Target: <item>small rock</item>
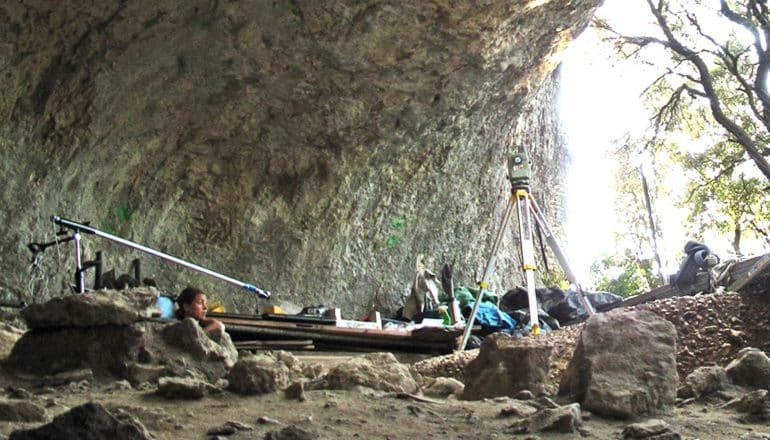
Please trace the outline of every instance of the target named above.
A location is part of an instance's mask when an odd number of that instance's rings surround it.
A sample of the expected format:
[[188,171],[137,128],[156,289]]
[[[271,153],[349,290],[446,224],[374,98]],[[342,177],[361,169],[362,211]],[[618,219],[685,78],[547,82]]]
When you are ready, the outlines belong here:
[[198,399],[204,397],[210,385],[202,381],[188,378],[181,378],[165,377],[160,379],[156,394],[168,398],[175,398]]
[[33,403],[26,401],[0,399],[0,421],[19,422],[35,422],[45,420],[46,414],[45,409]]
[[262,416],[257,419],[257,423],[262,424],[273,424],[277,425],[281,424],[281,422],[277,420],[267,416]]
[[25,389],[20,387],[16,387],[11,385],[6,388],[6,392],[7,391],[10,398],[19,399],[29,399],[33,397],[32,393],[31,393]]
[[553,409],[549,408],[545,408],[538,411],[526,419],[520,420],[510,426],[509,431],[515,434],[519,434],[546,431],[568,433],[573,433],[578,431],[582,424],[582,420],[580,406],[578,402]]
[[534,400],[533,404],[539,408],[543,408],[554,409],[562,407],[552,399],[546,396],[541,396]]
[[752,432],[748,432],[739,437],[739,440],[770,440],[770,434],[764,433]]
[[125,391],[130,390],[133,388],[128,380],[120,380],[115,382],[110,386],[108,390],[111,391]]
[[699,397],[713,393],[724,389],[728,382],[727,375],[724,368],[717,366],[706,366],[697,368],[685,378],[685,382],[694,395],[686,397]]
[[300,381],[293,383],[288,387],[284,391],[285,397],[289,399],[295,399],[301,402],[303,402],[307,399],[304,390],[304,382]]
[[226,425],[231,426],[235,428],[240,431],[246,430],[247,431],[254,430],[254,427],[248,424],[235,420],[233,420],[226,422]]
[[765,388],[770,381],[770,358],[762,351],[756,348],[750,347],[746,347],[741,350],[736,357],[725,369],[727,375],[734,384],[750,387],[759,388]]
[[516,393],[513,397],[518,400],[530,400],[534,399],[534,395],[531,391],[527,390],[521,390],[520,392]]
[[293,425],[285,428],[279,431],[274,431],[268,432],[265,436],[265,440],[315,440],[320,438],[320,436],[314,432],[297,427]]
[[508,406],[507,406],[500,411],[500,416],[528,417],[535,413],[538,409],[528,404],[513,400]]
[[229,436],[236,433],[238,431],[235,427],[226,424],[209,429],[206,434],[208,435],[221,436],[219,435]]
[[451,395],[460,396],[464,390],[464,384],[457,379],[444,377],[438,377],[429,385],[423,390],[424,395],[432,397],[444,398]]
[[680,438],[678,433],[673,432],[669,424],[662,420],[658,419],[650,419],[642,422],[631,424],[625,427],[621,434],[623,439],[644,439],[652,437],[656,439],[671,439],[671,440]]
[[743,413],[754,415],[766,416],[770,411],[770,401],[768,397],[768,390],[764,389],[760,389],[758,390],[754,390],[737,399],[732,400],[721,406],[724,408],[728,408]]

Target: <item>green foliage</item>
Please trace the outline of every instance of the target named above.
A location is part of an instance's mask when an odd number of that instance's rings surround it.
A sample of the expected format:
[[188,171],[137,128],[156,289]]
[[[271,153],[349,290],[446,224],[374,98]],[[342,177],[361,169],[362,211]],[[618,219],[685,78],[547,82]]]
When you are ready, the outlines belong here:
[[548,287],[557,287],[563,290],[565,290],[569,287],[569,283],[563,270],[549,266],[549,270],[547,271],[543,270],[538,272],[539,279],[543,286]]
[[650,290],[650,281],[653,277],[652,270],[652,266],[649,261],[641,262],[628,252],[624,255],[617,255],[609,256],[592,264],[590,270],[596,289],[613,293],[623,297],[635,295]]
[[[606,270],[613,273],[629,265],[642,267],[645,282],[638,285],[655,286],[661,283],[652,275],[661,269],[653,263],[658,252],[657,245],[663,238],[660,227],[662,222],[654,207],[668,196],[664,188],[656,183],[667,179],[667,169],[656,166],[657,161],[668,162],[665,156],[644,151],[643,147],[624,142],[624,146],[615,151],[613,158],[615,162],[615,198],[614,203],[615,217],[621,220],[623,232],[616,237],[616,255],[594,264],[596,270]],[[646,179],[652,211],[652,220],[655,225],[650,225],[650,216],[647,210],[643,177]],[[624,291],[628,291],[628,287],[618,286]],[[601,278],[600,274],[594,274],[595,278]]]
[[689,186],[693,208],[689,217],[691,226],[696,232],[711,229],[733,237],[732,244],[735,255],[741,255],[741,240],[747,238],[764,238],[770,228],[770,208],[764,188],[766,182],[758,178],[748,178],[741,174],[735,176],[731,173],[720,177],[707,186],[699,186],[696,181],[690,182]]

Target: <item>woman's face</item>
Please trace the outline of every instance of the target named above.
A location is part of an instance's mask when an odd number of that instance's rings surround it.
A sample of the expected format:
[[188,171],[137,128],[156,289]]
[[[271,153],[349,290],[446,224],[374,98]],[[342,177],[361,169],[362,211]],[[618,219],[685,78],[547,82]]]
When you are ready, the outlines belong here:
[[184,305],[185,317],[191,317],[200,320],[204,319],[206,315],[207,307],[207,303],[205,294],[198,294],[191,303]]

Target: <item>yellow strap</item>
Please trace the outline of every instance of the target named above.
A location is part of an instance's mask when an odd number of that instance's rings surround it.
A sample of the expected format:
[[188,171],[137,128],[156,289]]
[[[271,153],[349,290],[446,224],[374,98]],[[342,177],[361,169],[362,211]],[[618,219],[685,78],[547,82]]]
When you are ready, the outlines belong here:
[[537,325],[533,325],[531,330],[531,334],[534,335],[539,335],[540,331],[539,326]]
[[482,280],[482,281],[479,282],[479,287],[482,289],[486,289],[488,287],[488,283]]
[[534,265],[524,264],[522,266],[523,271],[524,270],[536,270],[536,267]]

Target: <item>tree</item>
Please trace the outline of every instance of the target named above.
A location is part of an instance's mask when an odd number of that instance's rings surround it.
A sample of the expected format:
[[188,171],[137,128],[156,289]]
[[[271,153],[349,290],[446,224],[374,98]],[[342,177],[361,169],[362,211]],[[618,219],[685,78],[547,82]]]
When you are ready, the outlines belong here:
[[[770,96],[768,80],[770,69],[770,21],[766,0],[743,0],[733,1],[721,0],[719,13],[715,16],[711,15],[712,1],[694,0],[687,2],[677,2],[675,8],[666,0],[646,0],[661,36],[634,36],[622,35],[606,23],[599,21],[597,25],[613,34],[617,47],[627,55],[641,55],[643,50],[651,46],[663,48],[671,61],[656,82],[668,81],[673,87],[668,99],[659,109],[654,118],[655,126],[665,129],[676,123],[678,112],[696,100],[706,100],[713,120],[725,130],[726,141],[739,145],[747,156],[736,160],[751,160],[768,181],[770,178],[770,170],[768,141],[770,137]],[[717,29],[730,29],[726,35],[720,35]]]
[[[640,160],[642,155],[638,147],[626,135],[625,138],[614,141],[621,146],[614,152],[613,157],[615,161],[615,201],[614,208],[618,217],[624,219],[626,229],[622,235],[616,238],[616,243],[625,255],[620,260],[635,254],[637,261],[654,261],[656,270],[660,276],[660,283],[664,282],[662,272],[662,266],[657,243],[661,239],[660,218],[655,214],[654,204],[658,198],[659,188],[654,183],[659,177],[654,175],[650,180],[643,169],[648,168],[655,172],[655,157],[647,157],[647,167]],[[660,285],[652,278],[648,278],[646,282],[650,285]]]
[[609,256],[592,264],[590,269],[596,289],[613,293],[623,297],[627,297],[641,293],[650,289],[650,279],[654,278],[650,260],[639,260],[638,256],[626,250],[626,253]]
[[[763,192],[758,190],[761,186],[757,178],[747,178],[742,175],[736,180],[726,181],[724,185],[719,185],[708,191],[703,191],[696,185],[691,184],[693,210],[689,218],[698,229],[704,229],[706,225],[721,232],[732,233],[732,245],[733,251],[738,258],[742,258],[741,242],[743,237],[747,232],[757,237],[763,237],[767,241],[770,234],[769,222],[770,216],[770,207]],[[722,205],[727,209],[715,209],[708,205],[717,203]]]
[[714,10],[712,1],[694,0],[676,2],[645,0],[655,22],[648,36],[632,36],[621,34],[604,21],[596,21],[599,27],[609,32],[609,38],[623,55],[659,67],[660,74],[645,91],[645,102],[652,111],[651,128],[639,142],[653,157],[661,150],[675,162],[687,183],[683,203],[689,211],[689,231],[695,239],[708,229],[731,234],[733,251],[740,257],[742,239],[749,235],[765,239],[770,228],[770,215],[768,211],[770,139],[770,96],[768,92],[770,65],[770,24],[766,0],[720,0],[720,10]]

